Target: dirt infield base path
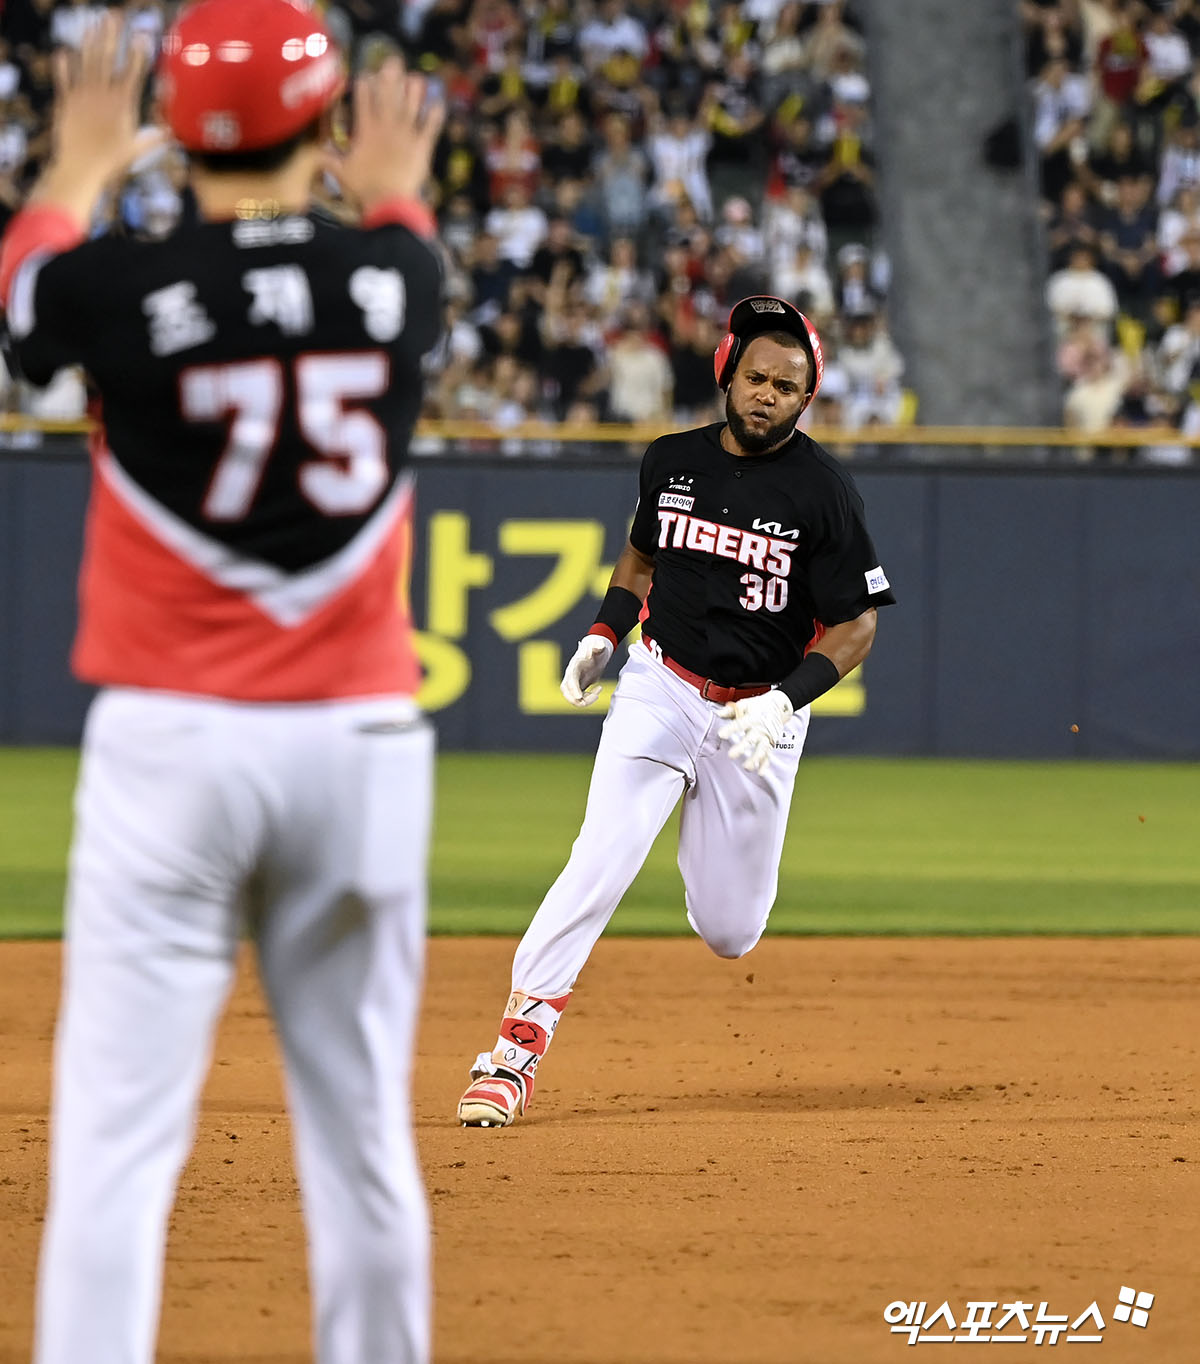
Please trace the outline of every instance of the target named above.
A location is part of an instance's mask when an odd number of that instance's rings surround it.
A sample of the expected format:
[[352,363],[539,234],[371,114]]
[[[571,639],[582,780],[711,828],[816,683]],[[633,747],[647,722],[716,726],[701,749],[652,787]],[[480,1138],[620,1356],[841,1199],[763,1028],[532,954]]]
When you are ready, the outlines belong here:
[[[1033,1303],[1027,1342],[969,1357],[1019,1359],[1052,1347],[1072,1360],[1169,1364],[1200,1359],[1200,1152],[1196,1085],[1200,1044],[1200,940],[768,940],[743,962],[717,962],[694,940],[602,941],[567,1013],[530,1117],[509,1131],[460,1130],[451,1119],[469,1058],[492,1039],[508,981],[509,940],[433,940],[415,1095],[419,1134],[437,1233],[437,1364],[860,1364],[941,1355],[937,1343],[892,1333],[883,1312],[895,1300],[947,1303],[960,1323],[968,1300]],[[172,1230],[160,1358],[173,1364],[297,1364],[309,1358],[303,1246],[275,1048],[252,971],[245,969],[226,1019]],[[28,1361],[34,1263],[42,1208],[51,1028],[59,972],[56,944],[3,944],[0,957],[0,1363]],[[1034,1338],[1038,1303],[1074,1322],[1095,1299],[1106,1324],[1099,1343]],[[1156,1294],[1145,1328],[1112,1320],[1121,1286]]]

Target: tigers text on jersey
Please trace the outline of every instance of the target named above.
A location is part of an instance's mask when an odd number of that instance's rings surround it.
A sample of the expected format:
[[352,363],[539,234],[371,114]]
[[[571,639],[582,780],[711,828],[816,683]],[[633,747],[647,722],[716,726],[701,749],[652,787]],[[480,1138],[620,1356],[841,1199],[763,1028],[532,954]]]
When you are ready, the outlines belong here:
[[103,426],[92,442],[93,480],[80,589],[80,621],[72,662],[83,680],[251,700],[294,701],[413,691],[419,679],[404,592],[411,493],[406,456],[421,397],[420,360],[440,331],[440,264],[425,236],[432,224],[420,206],[397,201],[368,227],[346,227],[317,214],[187,225],[161,243],[104,237],[64,250],[33,209],[15,219],[20,260],[5,272],[5,301],[14,353],[26,378],[43,384],[63,365],[82,364],[100,394]]
[[720,445],[722,422],[699,429],[661,437],[650,445],[642,461],[639,500],[629,538],[636,550],[654,558],[654,574],[642,629],[671,658],[698,674],[732,686],[778,683],[801,662],[806,648],[827,627],[852,620],[868,609],[895,602],[865,525],[862,501],[851,478],[835,458],[801,432],[769,455],[735,456]]

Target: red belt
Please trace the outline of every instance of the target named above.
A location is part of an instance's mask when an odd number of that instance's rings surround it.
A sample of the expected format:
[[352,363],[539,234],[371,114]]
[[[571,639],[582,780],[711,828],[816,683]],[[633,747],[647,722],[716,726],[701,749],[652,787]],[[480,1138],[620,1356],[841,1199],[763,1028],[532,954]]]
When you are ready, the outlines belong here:
[[[771,689],[770,685],[761,685],[742,687],[731,687],[719,685],[710,678],[705,678],[687,669],[677,662],[659,651],[657,655],[665,666],[676,675],[699,691],[702,698],[721,705],[764,694]],[[655,648],[651,640],[644,633],[641,639],[648,649],[654,654]]]

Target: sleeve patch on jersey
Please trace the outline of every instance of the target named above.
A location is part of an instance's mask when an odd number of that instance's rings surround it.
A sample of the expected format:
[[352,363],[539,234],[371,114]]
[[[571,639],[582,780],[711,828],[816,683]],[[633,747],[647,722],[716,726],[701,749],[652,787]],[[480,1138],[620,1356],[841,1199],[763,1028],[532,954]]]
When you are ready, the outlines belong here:
[[689,511],[694,507],[695,496],[687,496],[679,494],[665,492],[660,495],[658,504],[660,508],[665,507],[685,511]]
[[889,589],[890,585],[880,565],[864,573],[868,594],[875,594]]

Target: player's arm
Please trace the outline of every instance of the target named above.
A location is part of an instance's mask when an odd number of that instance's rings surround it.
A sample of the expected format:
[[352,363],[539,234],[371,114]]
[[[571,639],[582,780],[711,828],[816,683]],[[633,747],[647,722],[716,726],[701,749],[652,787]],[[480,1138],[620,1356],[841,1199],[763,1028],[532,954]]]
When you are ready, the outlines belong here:
[[581,641],[565,672],[561,685],[562,694],[572,705],[585,706],[592,704],[599,694],[598,682],[618,643],[634,628],[651,585],[654,568],[653,557],[637,548],[630,538],[619,556],[595,622]]
[[818,643],[809,650],[801,664],[781,683],[780,688],[796,710],[816,699],[863,662],[869,653],[876,633],[877,609],[870,607],[851,620],[824,628]]
[[[51,160],[35,185],[24,208],[10,221],[0,248],[0,304],[4,307],[26,376],[37,382],[47,382],[55,368],[77,359],[68,318],[59,339],[52,320],[39,312],[38,273],[47,260],[84,242],[93,213],[107,184],[118,176],[161,135],[144,136],[139,132],[138,105],[148,63],[148,48],[138,44],[122,55],[122,21],[111,13],[91,28],[78,53],[63,49],[55,54],[54,70],[56,91]],[[43,334],[22,345],[41,321]]]

